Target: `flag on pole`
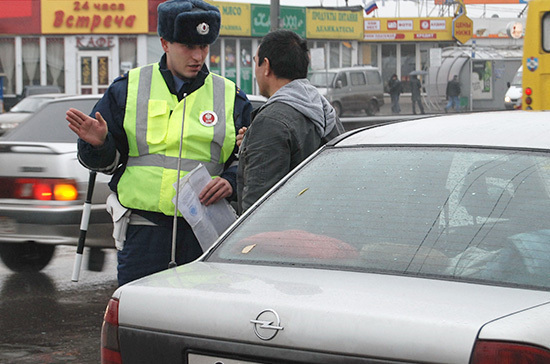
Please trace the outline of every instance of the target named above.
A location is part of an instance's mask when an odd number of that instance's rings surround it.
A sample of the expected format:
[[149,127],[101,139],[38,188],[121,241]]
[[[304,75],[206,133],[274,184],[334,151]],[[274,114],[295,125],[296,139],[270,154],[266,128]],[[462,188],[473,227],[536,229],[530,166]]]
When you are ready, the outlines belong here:
[[367,3],[366,0],[363,0],[364,8],[366,14],[368,15],[378,8],[376,2],[373,0]]

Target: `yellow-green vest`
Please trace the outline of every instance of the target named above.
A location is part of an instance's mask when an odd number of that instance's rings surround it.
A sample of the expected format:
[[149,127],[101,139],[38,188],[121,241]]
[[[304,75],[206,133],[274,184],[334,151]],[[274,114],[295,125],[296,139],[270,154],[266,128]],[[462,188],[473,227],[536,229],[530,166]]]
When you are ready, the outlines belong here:
[[128,88],[125,115],[123,126],[128,138],[129,154],[126,168],[118,184],[118,196],[122,205],[128,208],[159,212],[173,216],[175,207],[172,201],[175,195],[175,189],[172,185],[176,182],[180,140],[182,136],[181,172],[180,179],[202,162],[213,177],[218,176],[223,172],[225,163],[234,151],[236,136],[233,116],[235,97],[235,84],[231,81],[211,73],[206,77],[204,85],[179,102],[176,95],[172,94],[168,88],[157,63],[131,70],[128,75]]

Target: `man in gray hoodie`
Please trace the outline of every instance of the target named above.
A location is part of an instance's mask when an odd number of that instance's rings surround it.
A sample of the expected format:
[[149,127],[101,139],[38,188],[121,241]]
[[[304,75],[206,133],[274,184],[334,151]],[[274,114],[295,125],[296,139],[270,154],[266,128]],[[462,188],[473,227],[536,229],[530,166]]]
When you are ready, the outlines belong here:
[[329,140],[342,133],[344,129],[333,108],[330,104],[306,78],[310,59],[306,41],[292,31],[284,30],[277,30],[270,33],[263,38],[254,57],[256,78],[259,86],[260,94],[268,98],[267,102],[252,114],[253,119],[245,135],[240,148],[237,181],[238,209],[240,214],[246,210],[260,197],[296,166]]

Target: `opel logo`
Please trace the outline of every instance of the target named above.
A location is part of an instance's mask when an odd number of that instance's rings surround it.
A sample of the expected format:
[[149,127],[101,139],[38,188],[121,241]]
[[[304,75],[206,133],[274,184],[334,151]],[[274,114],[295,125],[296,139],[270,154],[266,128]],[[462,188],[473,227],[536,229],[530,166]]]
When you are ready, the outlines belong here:
[[267,341],[273,339],[279,331],[284,329],[280,324],[280,319],[278,314],[274,310],[270,309],[265,309],[259,313],[255,320],[249,320],[254,326],[254,331],[257,337],[263,340]]

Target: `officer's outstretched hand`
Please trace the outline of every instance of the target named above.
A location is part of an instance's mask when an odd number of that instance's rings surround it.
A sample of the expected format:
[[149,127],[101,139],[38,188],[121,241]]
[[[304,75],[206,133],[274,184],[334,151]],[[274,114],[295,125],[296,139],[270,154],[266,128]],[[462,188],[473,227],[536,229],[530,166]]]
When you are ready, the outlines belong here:
[[71,130],[77,134],[79,138],[94,146],[101,146],[105,141],[108,131],[107,124],[99,112],[96,112],[96,119],[93,118],[77,109],[71,108],[66,113],[66,119],[69,123],[68,125]]
[[216,177],[209,182],[203,189],[199,195],[200,202],[206,206],[213,204],[219,201],[224,198],[231,196],[233,190],[231,184],[225,179],[220,177]]

